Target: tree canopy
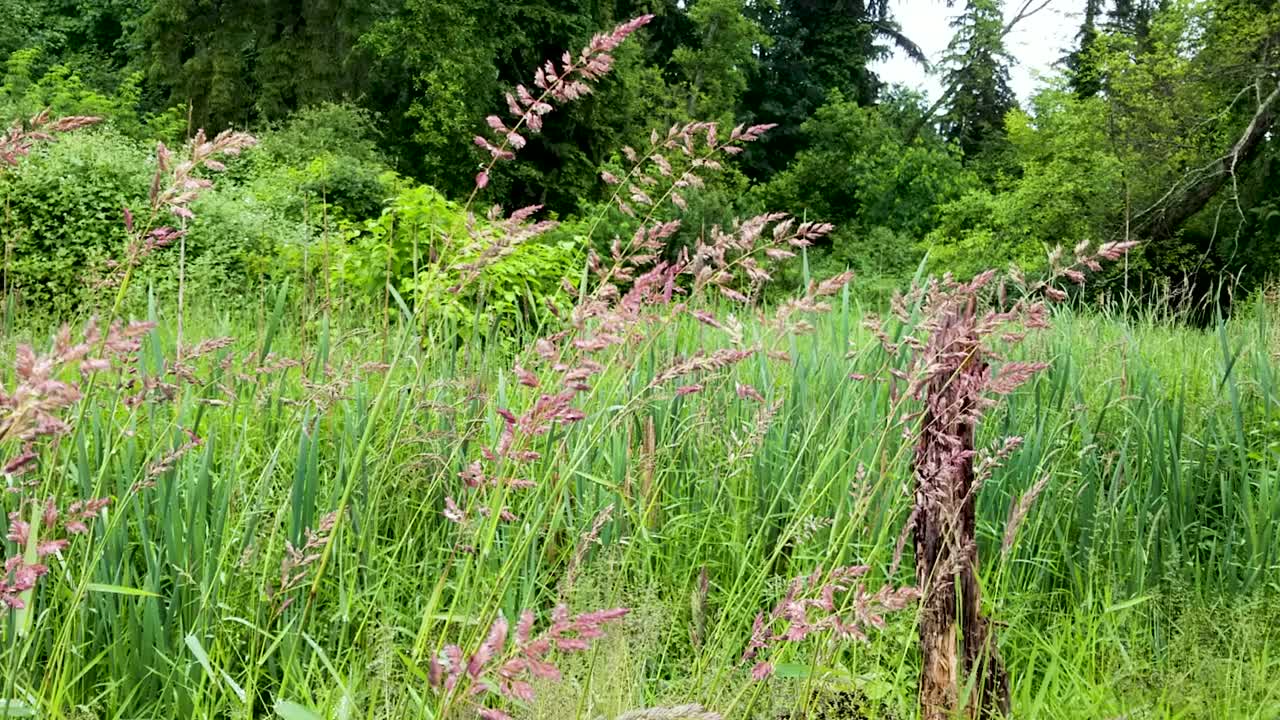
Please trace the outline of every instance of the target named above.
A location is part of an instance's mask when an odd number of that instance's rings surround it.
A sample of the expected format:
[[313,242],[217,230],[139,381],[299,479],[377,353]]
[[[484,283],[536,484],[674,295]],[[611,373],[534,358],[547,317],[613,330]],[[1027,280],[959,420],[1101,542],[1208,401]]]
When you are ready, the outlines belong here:
[[577,3],[557,0],[1,0],[0,54],[6,63],[0,105],[11,118],[42,109],[106,116],[115,130],[138,141],[176,140],[201,128],[283,129],[299,118],[336,144],[350,132],[313,124],[355,117],[377,151],[358,160],[340,147],[325,152],[348,160],[340,170],[326,160],[325,183],[342,176],[354,186],[325,189],[327,202],[374,212],[378,174],[390,170],[458,201],[470,196],[484,152],[471,141],[490,116],[506,112],[506,89],[534,84],[536,70],[563,47],[580,47],[598,30],[647,11],[656,17],[634,40],[619,49],[611,73],[529,139],[519,161],[496,166],[483,197],[506,207],[542,205],[543,212],[570,219],[606,200],[613,191],[599,177],[656,132],[693,121],[770,126],[770,130],[687,198],[706,228],[749,210],[774,209],[839,223],[841,228],[811,260],[878,273],[904,272],[927,253],[966,269],[995,258],[1035,266],[1050,245],[1131,237],[1147,241],[1124,281],[1129,290],[1177,282],[1204,289],[1221,279],[1263,283],[1278,254],[1275,118],[1280,49],[1280,13],[1272,0],[1087,0],[1074,44],[1033,95],[1019,100],[1009,86],[1013,58],[1004,44],[1013,24],[1043,7],[1035,2],[1004,8],[999,0],[968,0],[951,8],[954,37],[934,71],[944,90],[931,99],[881,83],[873,67],[893,49],[925,61],[882,0],[660,0]]

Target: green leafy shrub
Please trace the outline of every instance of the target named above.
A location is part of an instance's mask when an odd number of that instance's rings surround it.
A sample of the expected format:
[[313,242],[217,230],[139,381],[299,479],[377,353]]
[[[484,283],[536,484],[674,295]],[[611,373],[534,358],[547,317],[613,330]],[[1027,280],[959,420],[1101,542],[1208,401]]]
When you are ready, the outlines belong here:
[[260,145],[249,153],[240,175],[264,201],[273,202],[289,212],[299,221],[322,217],[321,208],[340,219],[363,220],[378,216],[387,199],[395,194],[387,160],[378,148],[375,119],[370,113],[354,106],[341,104],[325,104],[300,110],[284,123],[262,136]]
[[[112,129],[62,136],[55,142],[43,145],[20,163],[0,175],[0,197],[6,253],[6,287],[14,287],[30,311],[63,316],[94,305],[109,260],[119,260],[125,240],[123,209],[130,206],[136,214],[144,206],[155,168],[151,150]],[[201,198],[194,207],[195,218],[187,224],[185,281],[193,290],[208,291],[233,305],[265,275],[281,269],[277,258],[280,244],[306,235],[306,228],[238,185],[223,185]],[[153,252],[141,267],[129,301],[136,304],[149,287],[170,296],[178,284],[178,245]]]
[[44,52],[39,47],[32,47],[13,52],[6,61],[4,79],[0,87],[0,118],[26,118],[46,109],[56,116],[92,116],[100,118],[110,127],[131,138],[151,142],[157,139],[176,143],[187,130],[187,119],[182,108],[172,107],[151,111],[143,111],[143,75],[137,72],[122,74],[107,83],[101,78],[86,80],[85,73],[95,74],[95,68],[63,62],[49,66],[41,72],[37,69]]
[[796,216],[833,222],[838,227],[826,248],[816,248],[811,257],[829,252],[841,270],[849,266],[866,275],[900,275],[914,270],[920,256],[916,243],[938,225],[938,207],[976,185],[976,178],[962,167],[958,151],[929,129],[908,140],[906,130],[921,114],[918,98],[893,96],[877,107],[863,107],[837,93],[802,128],[810,144],[789,167],[760,190],[767,207],[782,209]]
[[[771,205],[865,230],[878,226],[889,227],[910,236],[923,236],[935,223],[934,207],[975,183],[962,169],[959,154],[940,138],[927,132],[908,142],[903,126],[911,118],[897,119],[892,109],[862,107],[836,93],[803,128],[811,144],[786,171],[779,174],[764,191]],[[910,114],[904,109],[896,114]]]
[[[461,331],[500,329],[510,330],[540,311],[547,299],[559,292],[559,282],[581,261],[580,242],[570,226],[515,246],[471,275],[468,268],[481,261],[492,242],[485,235],[490,228],[486,220],[477,220],[471,229],[462,208],[428,185],[405,187],[378,217],[358,227],[349,227],[342,242],[331,252],[333,276],[364,302],[385,302],[385,285],[388,280],[427,317],[446,320]],[[295,264],[300,259],[296,248],[291,254]]]
[[0,174],[0,197],[3,201],[8,284],[17,289],[30,308],[60,314],[69,312],[89,300],[93,270],[103,260],[119,253],[125,238],[121,210],[127,205],[140,206],[151,180],[152,166],[148,151],[136,143],[110,130],[70,134],[38,149],[17,166]]
[[[196,217],[189,225],[185,241],[186,265],[183,277],[189,297],[218,297],[220,306],[233,307],[242,305],[257,297],[256,291],[263,281],[289,271],[280,259],[281,247],[306,242],[308,227],[285,216],[276,209],[259,201],[242,187],[232,186],[216,188],[200,198],[192,208]],[[136,294],[129,299],[136,306],[140,306],[143,293],[151,289],[166,300],[175,296],[178,284],[179,248],[171,247],[155,253],[146,259],[132,288]]]
[[1123,202],[1123,165],[1106,139],[1106,106],[1097,98],[1081,100],[1064,87],[1042,90],[1033,100],[1035,115],[1016,110],[1007,117],[1008,139],[1018,163],[1018,176],[995,188],[974,188],[939,207],[939,224],[926,240],[933,260],[962,274],[971,274],[987,267],[1013,262],[1026,266],[1042,264],[1048,248],[1061,244],[1069,246],[1086,239],[1096,242],[1110,237],[1114,230],[1116,201]]
[[[419,310],[432,317],[445,318],[465,335],[475,332],[485,333],[485,337],[502,339],[510,336],[512,331],[537,323],[547,301],[561,292],[560,280],[574,271],[579,257],[579,244],[569,237],[558,239],[542,238],[519,246],[510,255],[484,268],[470,290],[460,293],[452,291],[457,278],[437,265],[423,271],[408,285],[417,301]],[[462,258],[472,261],[479,255],[478,249],[465,254]]]

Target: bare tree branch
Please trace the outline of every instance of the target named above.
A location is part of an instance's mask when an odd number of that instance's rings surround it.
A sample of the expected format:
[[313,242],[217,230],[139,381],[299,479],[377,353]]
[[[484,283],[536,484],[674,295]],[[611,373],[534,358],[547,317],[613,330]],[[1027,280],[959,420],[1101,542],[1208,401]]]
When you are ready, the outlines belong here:
[[1008,21],[1003,28],[1001,34],[1001,38],[1007,36],[1019,22],[1036,14],[1048,6],[1054,0],[1043,0],[1038,4],[1033,0],[1025,0],[1023,4],[1013,18]]
[[[1228,152],[1187,176],[1154,203],[1133,217],[1138,222],[1137,232],[1150,240],[1168,238],[1207,205],[1235,174],[1238,167],[1252,159],[1258,151],[1275,123],[1277,106],[1280,102],[1280,85],[1277,85],[1259,104],[1247,126]],[[1262,91],[1262,82],[1258,81],[1259,95]]]

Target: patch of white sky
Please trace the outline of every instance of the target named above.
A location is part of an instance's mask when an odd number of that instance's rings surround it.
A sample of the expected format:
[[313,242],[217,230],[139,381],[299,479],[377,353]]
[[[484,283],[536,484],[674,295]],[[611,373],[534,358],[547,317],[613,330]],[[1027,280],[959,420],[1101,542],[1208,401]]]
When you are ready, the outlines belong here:
[[[1023,106],[1041,84],[1041,79],[1055,72],[1054,66],[1074,44],[1083,12],[1084,0],[1050,0],[1044,8],[1018,22],[1005,40],[1006,49],[1014,61],[1010,74],[1011,86]],[[964,0],[957,0],[951,8],[942,0],[891,0],[891,10],[904,35],[918,45],[929,59],[934,71],[930,72],[896,48],[892,56],[872,66],[882,81],[890,85],[899,84],[924,93],[929,100],[935,100],[942,91],[940,65],[954,32],[950,24],[953,18],[963,10]],[[1004,0],[1004,11],[1008,22],[1021,8],[1025,0]]]

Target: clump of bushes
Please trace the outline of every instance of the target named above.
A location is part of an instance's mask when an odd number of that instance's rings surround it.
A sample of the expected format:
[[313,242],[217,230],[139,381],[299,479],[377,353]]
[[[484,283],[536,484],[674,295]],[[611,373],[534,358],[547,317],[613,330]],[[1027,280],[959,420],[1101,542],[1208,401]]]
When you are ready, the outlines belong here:
[[[147,148],[109,128],[71,135],[41,146],[17,166],[0,175],[0,201],[4,205],[3,234],[6,251],[6,287],[12,289],[29,312],[62,316],[101,305],[109,263],[119,259],[126,237],[123,208],[143,206],[156,163]],[[259,202],[241,186],[231,185],[209,193],[198,201],[186,238],[187,268],[185,279],[195,288],[235,299],[273,266],[278,244],[287,238],[303,235],[301,226],[273,208]],[[162,293],[177,287],[175,248],[170,247],[150,255],[138,271],[135,294],[151,287]]]
[[[386,304],[388,283],[418,308],[449,319],[458,329],[513,329],[542,309],[570,267],[582,259],[580,237],[568,227],[513,247],[495,262],[484,262],[472,292],[452,293],[462,268],[476,261],[486,243],[466,240],[495,230],[491,222],[480,218],[469,224],[466,211],[430,186],[410,182],[393,171],[374,143],[373,118],[349,106],[327,105],[299,113],[287,123],[265,134],[261,144],[232,161],[219,185],[200,197],[185,228],[185,267],[179,279],[177,246],[160,249],[141,261],[125,301],[137,308],[150,292],[167,302],[184,282],[191,297],[218,297],[222,306],[256,302],[262,285],[290,276],[313,287],[325,286],[329,303],[372,306]],[[106,283],[112,261],[119,261],[126,238],[124,207],[143,207],[155,165],[151,147],[108,125],[36,146],[22,162],[0,174],[0,234],[3,238],[3,287],[17,297],[26,312],[61,317],[101,308],[115,293]]]
[[65,136],[57,142],[41,146],[20,164],[0,174],[0,200],[3,204],[6,286],[17,291],[27,307],[43,309],[58,314],[69,312],[93,300],[93,269],[120,250],[126,238],[122,214],[124,206],[141,204],[154,169],[146,151],[137,143],[108,129]]

